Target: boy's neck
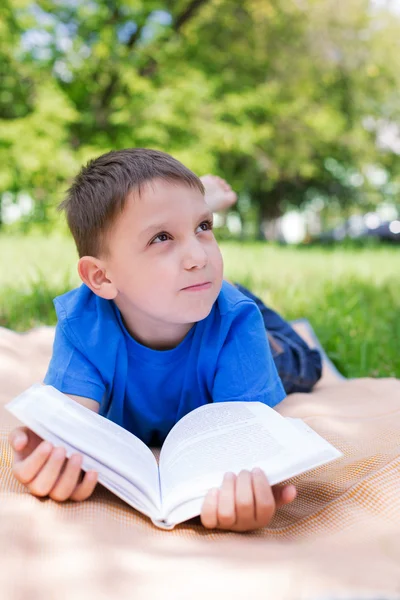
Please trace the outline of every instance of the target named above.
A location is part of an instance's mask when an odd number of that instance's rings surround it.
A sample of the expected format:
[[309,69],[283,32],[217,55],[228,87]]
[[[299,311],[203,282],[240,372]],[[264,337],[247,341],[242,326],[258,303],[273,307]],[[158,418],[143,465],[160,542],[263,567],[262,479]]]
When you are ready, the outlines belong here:
[[117,306],[120,312],[124,325],[131,336],[142,345],[155,350],[169,350],[174,348],[180,344],[195,323],[167,323],[150,319],[144,315],[131,315],[121,306],[116,298],[114,302]]

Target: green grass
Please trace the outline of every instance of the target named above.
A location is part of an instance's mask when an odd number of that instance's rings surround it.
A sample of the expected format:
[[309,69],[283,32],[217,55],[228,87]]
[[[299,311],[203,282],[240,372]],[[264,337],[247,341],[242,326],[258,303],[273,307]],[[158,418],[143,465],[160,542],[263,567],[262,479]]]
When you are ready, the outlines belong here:
[[[400,376],[400,279],[397,272],[400,255],[400,247],[355,248],[288,248],[259,243],[240,243],[226,242],[221,245],[225,261],[226,277],[248,286],[287,319],[305,317],[309,319],[324,347],[341,372],[350,377],[373,376]],[[22,237],[0,236],[0,325],[22,331],[40,324],[54,324],[56,320],[51,298],[79,284],[76,268],[76,254],[71,240],[63,237]]]

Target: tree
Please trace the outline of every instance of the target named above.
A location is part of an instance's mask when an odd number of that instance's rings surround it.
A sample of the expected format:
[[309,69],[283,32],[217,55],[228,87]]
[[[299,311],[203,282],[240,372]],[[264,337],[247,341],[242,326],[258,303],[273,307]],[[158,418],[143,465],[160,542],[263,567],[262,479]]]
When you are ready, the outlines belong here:
[[383,9],[373,13],[368,0],[349,0],[342,9],[332,0],[304,0],[292,3],[281,0],[145,0],[95,0],[91,3],[43,0],[32,5],[24,0],[6,1],[2,9],[1,31],[6,32],[0,50],[5,73],[4,90],[0,98],[1,142],[0,192],[30,190],[37,204],[37,215],[47,218],[80,163],[109,149],[133,146],[155,147],[168,151],[198,172],[215,171],[229,179],[238,191],[246,191],[258,209],[260,220],[277,216],[288,205],[302,205],[313,193],[336,198],[343,204],[362,199],[366,185],[354,185],[355,177],[371,164],[382,164],[394,177],[398,161],[392,151],[383,153],[376,145],[377,128],[365,127],[366,120],[398,120],[397,103],[390,101],[399,82],[400,20]]

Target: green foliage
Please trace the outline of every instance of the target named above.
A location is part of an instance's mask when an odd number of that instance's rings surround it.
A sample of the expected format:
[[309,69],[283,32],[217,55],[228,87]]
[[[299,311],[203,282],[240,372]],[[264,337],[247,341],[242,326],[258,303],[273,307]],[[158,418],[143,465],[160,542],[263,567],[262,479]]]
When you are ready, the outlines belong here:
[[277,215],[288,205],[299,205],[316,195],[337,199],[342,205],[350,202],[371,203],[369,179],[354,185],[354,174],[364,176],[370,164],[380,165],[389,172],[389,184],[378,192],[391,195],[398,189],[399,156],[394,153],[380,151],[376,144],[376,123],[399,121],[397,93],[400,75],[400,19],[385,9],[372,9],[369,0],[349,0],[341,9],[334,0],[307,0],[300,2],[261,0],[159,0],[70,2],[66,0],[3,1],[0,16],[0,50],[2,85],[0,96],[0,204],[2,192],[29,192],[37,203],[33,218],[53,223],[55,206],[81,163],[109,149],[133,146],[156,147],[170,152],[198,173],[212,171],[226,177],[238,191],[248,195],[262,218]]
[[329,248],[309,247],[293,248],[251,243],[240,245],[236,243],[224,243],[223,247],[227,277],[245,284],[289,320],[304,317],[311,322],[322,344],[341,372],[349,377],[372,376],[400,376],[400,364],[397,341],[400,337],[400,323],[398,317],[400,306],[400,285],[396,276],[397,248],[375,248],[337,247]]

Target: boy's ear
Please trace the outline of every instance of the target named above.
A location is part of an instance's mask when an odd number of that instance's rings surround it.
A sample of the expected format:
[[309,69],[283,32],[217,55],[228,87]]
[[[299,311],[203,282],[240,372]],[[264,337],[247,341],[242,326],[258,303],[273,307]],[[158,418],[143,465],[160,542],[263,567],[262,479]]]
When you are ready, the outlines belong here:
[[79,259],[78,264],[78,272],[81,279],[91,290],[95,294],[105,299],[110,300],[114,299],[117,294],[117,290],[111,280],[107,278],[105,265],[102,260],[91,256],[84,256]]

